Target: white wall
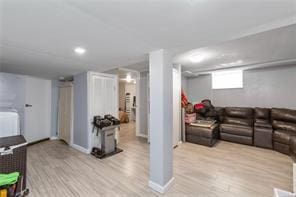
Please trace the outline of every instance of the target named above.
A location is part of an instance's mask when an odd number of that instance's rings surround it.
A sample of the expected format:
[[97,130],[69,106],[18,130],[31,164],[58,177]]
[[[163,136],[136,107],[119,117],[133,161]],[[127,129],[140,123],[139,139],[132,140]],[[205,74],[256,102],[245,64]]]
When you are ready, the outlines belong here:
[[86,149],[88,148],[88,124],[89,126],[88,113],[88,77],[87,72],[85,72],[74,76],[74,82],[73,80],[74,88],[74,94],[73,99],[74,103],[73,132],[73,143]]
[[52,91],[52,95],[51,102],[52,100],[51,111],[51,136],[57,136],[58,134],[58,110],[59,92],[59,81],[57,80],[52,80],[52,88],[51,93]]
[[184,92],[185,91],[186,94],[188,89],[187,88],[188,84],[187,86],[188,82],[188,81],[187,77],[186,77],[182,75],[181,78],[181,88]]
[[147,102],[148,92],[148,72],[141,72],[140,74],[140,78],[139,83],[140,89],[139,87],[140,95],[139,93],[140,98],[138,99],[140,103],[139,104],[138,112],[139,114],[139,120],[140,122],[139,127],[140,125],[139,133],[144,136],[147,136],[148,134],[148,106]]
[[244,88],[240,89],[211,90],[211,75],[205,75],[194,78],[188,78],[187,84],[189,99],[193,102],[199,102],[203,99],[210,98],[215,106],[237,106],[256,107],[254,106],[263,107],[280,107],[296,109],[296,66],[284,67],[276,67],[244,71]]
[[[18,112],[20,116],[20,121],[21,131],[25,130],[24,129],[24,116],[25,94],[25,79],[26,75],[21,75],[8,73],[4,73],[0,72],[0,108],[3,107],[11,107],[17,109]],[[52,99],[51,120],[51,136],[55,136],[57,132],[57,114],[58,92],[58,81],[56,80],[52,80],[52,95],[51,101]]]
[[125,96],[126,94],[126,93],[130,93],[131,102],[131,106],[133,103],[133,97],[136,96],[136,84],[132,83],[125,83]]
[[196,103],[206,98],[212,99],[211,80],[211,76],[209,75],[203,75],[193,78],[188,78],[187,81],[187,95],[189,99],[190,102]]
[[120,107],[122,111],[123,110],[125,109],[125,82],[119,82],[119,109]]

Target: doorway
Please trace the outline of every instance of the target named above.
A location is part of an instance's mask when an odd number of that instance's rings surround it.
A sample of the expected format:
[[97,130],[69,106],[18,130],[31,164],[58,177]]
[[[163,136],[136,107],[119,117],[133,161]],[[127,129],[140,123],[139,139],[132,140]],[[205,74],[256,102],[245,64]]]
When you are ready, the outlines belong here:
[[124,138],[128,136],[131,137],[139,136],[138,135],[139,126],[138,121],[139,110],[138,99],[139,99],[138,92],[138,72],[130,70],[123,69],[119,69],[118,71],[119,85],[119,97],[118,95],[119,103],[119,118],[121,122],[121,128],[127,128],[122,130],[124,131],[128,131],[121,134],[121,137]]
[[106,72],[106,73],[113,74],[117,75],[119,80],[118,85],[119,89],[118,91],[119,115],[122,119],[121,127],[127,127],[128,130],[132,130],[132,132],[128,132],[130,136],[131,134],[135,137],[139,137],[143,138],[148,139],[148,104],[147,105],[148,99],[148,85],[149,71],[147,70],[140,71],[126,68],[116,68],[118,69],[113,69]]

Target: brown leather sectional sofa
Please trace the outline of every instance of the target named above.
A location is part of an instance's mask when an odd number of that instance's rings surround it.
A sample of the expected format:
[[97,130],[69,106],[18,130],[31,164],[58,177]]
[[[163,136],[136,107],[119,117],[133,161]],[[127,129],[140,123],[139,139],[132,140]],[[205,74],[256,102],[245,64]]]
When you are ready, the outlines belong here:
[[[211,128],[204,128],[187,125],[186,130],[186,141],[213,147],[217,139],[238,143],[272,149],[285,154],[291,154],[296,157],[296,110],[277,108],[258,108],[236,107],[230,107],[220,108],[215,108],[216,113],[214,118],[218,122]],[[202,117],[205,119],[213,119],[213,113],[211,113],[211,117]]]

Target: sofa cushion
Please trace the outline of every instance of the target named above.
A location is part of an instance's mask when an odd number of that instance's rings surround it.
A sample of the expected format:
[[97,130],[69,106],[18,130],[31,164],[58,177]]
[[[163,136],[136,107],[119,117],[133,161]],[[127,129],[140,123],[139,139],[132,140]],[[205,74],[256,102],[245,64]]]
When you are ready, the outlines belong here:
[[226,133],[220,133],[220,136],[222,140],[238,143],[242,144],[251,145],[253,144],[253,138],[249,136],[244,136],[234,135]]
[[255,119],[264,119],[269,120],[270,118],[270,109],[266,108],[260,108],[256,107],[255,109],[254,107],[254,115]]
[[296,162],[296,136],[291,136],[290,141],[290,145],[289,143],[290,147],[290,154],[294,162]]
[[253,110],[252,108],[238,107],[226,107],[225,110],[225,115],[231,117],[241,118],[248,119],[252,119],[253,117]]
[[233,124],[247,126],[252,126],[253,124],[253,119],[247,119],[237,118],[229,117],[225,117],[224,119],[224,123],[227,124]]
[[282,130],[275,130],[273,134],[273,140],[280,143],[284,144],[289,145],[290,140],[291,136],[296,136],[296,133],[292,131]]
[[221,124],[220,127],[220,132],[231,134],[235,135],[246,136],[252,137],[253,135],[253,127],[249,126],[238,125],[230,124]]
[[255,119],[255,121],[254,126],[257,127],[272,128],[272,126],[269,120],[263,119]]
[[272,125],[276,130],[287,130],[296,132],[296,123],[285,122],[283,121],[273,120]]
[[296,110],[287,109],[281,108],[272,108],[271,111],[271,116],[272,120],[280,120],[280,121],[296,123]]

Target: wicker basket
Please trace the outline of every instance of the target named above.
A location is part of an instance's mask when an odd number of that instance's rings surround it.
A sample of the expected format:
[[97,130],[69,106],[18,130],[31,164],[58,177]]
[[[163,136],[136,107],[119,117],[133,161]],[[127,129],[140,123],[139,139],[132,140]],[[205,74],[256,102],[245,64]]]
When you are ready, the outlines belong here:
[[0,138],[0,173],[5,173],[20,172],[21,176],[18,182],[17,187],[17,193],[22,193],[22,192],[27,190],[26,187],[26,176],[27,154],[27,143],[23,136],[21,135],[17,135],[19,136],[16,136]]

